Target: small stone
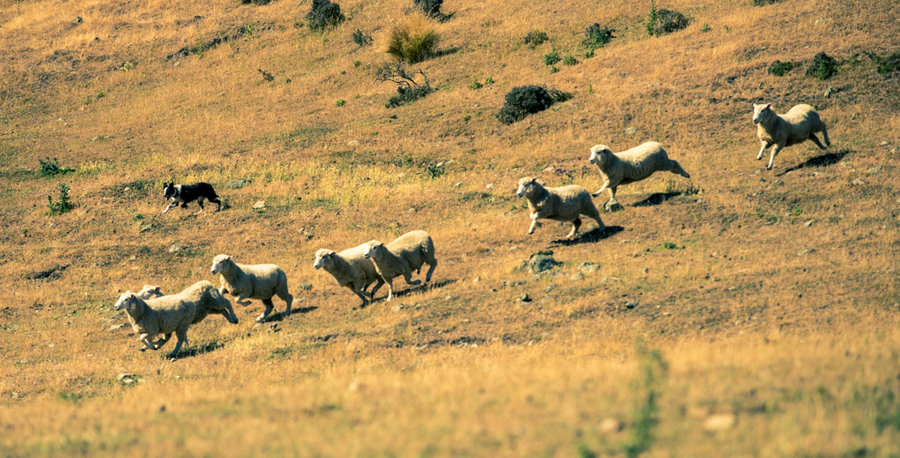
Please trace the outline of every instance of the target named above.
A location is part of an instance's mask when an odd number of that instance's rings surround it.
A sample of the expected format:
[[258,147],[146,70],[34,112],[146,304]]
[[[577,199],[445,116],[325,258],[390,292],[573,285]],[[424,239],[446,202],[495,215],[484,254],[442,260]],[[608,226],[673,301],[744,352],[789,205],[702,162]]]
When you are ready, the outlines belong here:
[[851,184],[856,186],[860,186],[865,184],[865,182],[859,178],[857,178],[853,180],[852,179]]
[[81,24],[83,22],[83,18],[79,16],[78,16],[73,20],[72,24],[75,25]]
[[882,166],[876,166],[868,169],[866,172],[867,175],[873,175],[878,173],[882,170]]
[[579,269],[582,273],[587,274],[595,273],[600,270],[600,265],[595,263],[590,262],[586,262],[579,265]]
[[177,244],[173,244],[168,248],[168,252],[170,253],[174,253],[179,251],[182,249]]
[[252,206],[253,209],[263,209],[267,206],[266,205],[265,201],[260,200],[260,201],[255,202]]
[[644,274],[648,274],[649,272],[649,268],[646,267],[642,269],[642,273]]
[[829,18],[825,17],[821,17],[817,19],[816,18],[815,25],[817,25],[827,23],[829,20]]
[[632,309],[636,308],[639,304],[639,301],[635,300],[631,300],[626,303],[625,306],[628,309]]
[[814,222],[814,220],[810,220],[804,223],[806,227],[810,227]]
[[457,188],[462,186],[464,184],[461,182],[456,182],[454,185],[454,187],[458,187]]
[[736,418],[734,414],[728,413],[721,413],[719,414],[714,414],[708,417],[704,422],[704,429],[710,432],[714,432],[726,430],[732,428],[736,422]]
[[532,301],[532,299],[526,292],[520,299],[521,302],[527,303]]
[[886,146],[890,145],[890,141],[883,141],[878,145],[881,146]]
[[494,183],[490,183],[485,186],[485,188],[488,190],[492,190],[494,187]]
[[545,288],[545,292],[549,293],[555,289],[555,285],[553,285],[551,284]]
[[481,277],[476,277],[472,279],[472,283],[477,283],[481,281]]
[[832,86],[825,91],[824,96],[825,97],[829,97],[835,92],[835,88]]
[[166,407],[165,405],[161,405],[159,409],[159,412],[164,412],[166,411]]
[[809,249],[802,249],[804,250],[800,250],[797,254],[797,256],[802,256],[810,253],[812,251]]
[[141,224],[140,231],[138,232],[142,233],[149,232],[152,228],[153,227],[152,224],[143,224],[142,226]]
[[359,141],[357,140],[351,140],[347,142],[347,146],[350,147],[355,147],[359,145]]
[[623,426],[621,422],[613,418],[606,418],[600,423],[599,428],[599,432],[606,434],[618,432],[622,430]]
[[235,189],[239,189],[245,186],[250,183],[250,180],[242,179],[234,179],[236,180],[231,180],[226,184],[226,188]]
[[628,127],[625,129],[625,133],[630,135],[634,135],[637,131],[638,130],[634,127]]
[[111,332],[117,331],[128,327],[129,325],[125,323],[120,323],[122,324],[113,325],[108,328],[108,331]]
[[131,190],[131,187],[125,187],[124,189],[123,187],[123,192],[127,192]]
[[526,264],[531,273],[536,274],[552,269],[557,266],[562,265],[562,263],[553,259],[553,251],[542,251],[531,255]]
[[135,374],[127,373],[119,373],[117,377],[117,381],[121,381],[120,382],[126,379],[133,379],[134,375]]

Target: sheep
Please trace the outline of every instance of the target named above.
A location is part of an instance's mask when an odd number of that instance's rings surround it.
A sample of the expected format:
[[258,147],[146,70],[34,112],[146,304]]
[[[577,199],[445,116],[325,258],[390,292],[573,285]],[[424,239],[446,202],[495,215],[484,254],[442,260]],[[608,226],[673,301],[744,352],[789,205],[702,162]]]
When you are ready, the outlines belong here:
[[532,234],[539,224],[537,220],[543,218],[572,223],[573,227],[567,237],[573,237],[582,223],[578,215],[585,215],[596,220],[600,231],[606,229],[592,200],[590,195],[582,186],[572,185],[554,188],[545,188],[541,179],[530,177],[524,177],[519,180],[517,193],[519,197],[526,197],[530,209],[531,223],[527,234]]
[[[239,322],[229,300],[220,294],[217,288],[209,281],[203,280],[195,283],[180,293],[178,293],[189,298],[197,302],[199,308],[193,322],[195,324],[201,321],[210,313],[219,314],[223,315],[230,323],[235,324]],[[159,286],[145,285],[141,291],[135,295],[145,300],[164,296]]]
[[[337,253],[328,249],[318,249],[314,263],[314,269],[323,268],[333,276],[340,286],[345,286],[355,293],[362,301],[361,307],[365,307],[370,299],[384,283],[382,277],[378,274],[372,261],[365,258],[366,243]],[[371,292],[365,292],[366,288],[374,282],[375,284]]]
[[[760,160],[768,147],[774,145],[766,169],[770,171],[773,167],[774,158],[782,148],[809,140],[813,141],[821,150],[825,150],[830,144],[826,126],[812,106],[805,104],[798,104],[782,115],[777,115],[768,103],[766,104],[753,104],[753,123],[757,125],[757,133],[761,146],[756,159]],[[816,136],[815,132],[822,132],[824,139],[825,147]]]
[[602,186],[591,196],[598,197],[604,190],[609,189],[611,197],[604,205],[608,209],[618,204],[615,197],[616,188],[620,185],[636,182],[647,178],[657,171],[669,171],[690,178],[689,174],[682,168],[678,162],[670,159],[660,143],[656,142],[646,142],[633,148],[615,154],[605,145],[595,145],[590,148],[590,155],[589,162],[596,165],[604,179]]
[[411,280],[411,274],[414,269],[418,275],[423,264],[428,264],[430,267],[426,274],[426,283],[430,281],[437,263],[433,241],[429,234],[425,231],[417,230],[405,234],[386,245],[376,240],[368,241],[365,259],[371,259],[377,272],[388,286],[389,291],[387,301],[391,301],[393,293],[392,282],[395,277],[402,275],[408,285],[420,285],[420,280]]
[[285,316],[290,316],[293,298],[289,291],[286,275],[282,269],[272,264],[246,265],[235,263],[229,255],[221,254],[214,257],[211,269],[213,275],[220,274],[220,283],[219,294],[229,293],[237,298],[236,302],[244,306],[250,305],[248,299],[257,299],[262,301],[265,306],[264,312],[256,318],[256,322],[264,322],[272,311],[274,307],[272,298],[276,295],[286,303]]

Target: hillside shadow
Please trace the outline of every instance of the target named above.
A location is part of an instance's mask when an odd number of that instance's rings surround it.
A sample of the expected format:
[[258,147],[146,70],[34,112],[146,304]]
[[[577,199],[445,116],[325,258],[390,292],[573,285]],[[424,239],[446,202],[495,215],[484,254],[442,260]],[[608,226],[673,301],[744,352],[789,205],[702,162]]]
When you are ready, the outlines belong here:
[[632,206],[637,207],[653,206],[658,205],[668,200],[681,195],[685,193],[679,191],[673,191],[669,192],[654,193],[644,199],[632,205]]
[[595,243],[608,238],[624,230],[624,228],[620,226],[606,226],[606,228],[602,230],[598,228],[592,230],[584,233],[572,239],[558,239],[551,242],[552,245],[570,246],[587,243]]
[[788,168],[775,176],[782,176],[793,171],[805,168],[814,167],[826,167],[838,163],[847,155],[852,152],[849,150],[841,150],[837,152],[831,152],[808,159],[802,163]]

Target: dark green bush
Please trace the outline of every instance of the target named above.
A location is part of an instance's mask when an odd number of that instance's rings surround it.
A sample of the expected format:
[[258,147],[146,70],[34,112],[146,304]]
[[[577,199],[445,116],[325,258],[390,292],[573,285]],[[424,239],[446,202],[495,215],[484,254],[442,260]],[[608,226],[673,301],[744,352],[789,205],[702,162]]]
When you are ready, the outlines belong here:
[[306,20],[309,28],[317,31],[321,31],[327,28],[336,26],[346,19],[344,15],[340,12],[340,7],[337,3],[333,3],[328,0],[313,0],[311,11],[306,16]]
[[586,48],[595,49],[601,47],[609,42],[614,38],[613,34],[614,30],[607,27],[601,27],[599,23],[594,23],[586,28],[585,31],[586,38],[582,43]]
[[386,105],[387,108],[394,108],[403,105],[407,105],[417,100],[426,96],[434,90],[428,85],[424,85],[422,86],[397,86],[397,95],[391,97]]
[[837,61],[833,58],[829,56],[824,52],[820,52],[815,55],[812,63],[807,70],[806,74],[813,77],[824,80],[829,78],[837,72]]
[[45,159],[39,159],[40,171],[42,176],[54,176],[59,174],[63,174],[75,171],[75,168],[60,167],[59,163],[57,158],[52,158],[48,157]]
[[533,85],[514,87],[505,97],[505,103],[497,115],[498,119],[505,124],[511,124],[524,118],[530,114],[536,113],[545,110],[554,103],[562,102],[571,99],[572,95],[558,90],[552,89],[549,90],[541,86]]
[[560,62],[561,59],[557,51],[553,50],[543,56],[543,61],[545,65],[550,66]]
[[[429,81],[426,75],[420,69],[416,72],[410,73],[403,62],[394,62],[382,65],[376,72],[376,80],[381,81],[390,81],[397,84],[397,95],[391,97],[386,105],[387,108],[392,108],[407,104],[426,96],[434,90],[430,85]],[[416,81],[416,75],[421,75],[422,83]]]
[[794,64],[790,62],[784,62],[777,60],[772,63],[768,69],[768,73],[777,76],[782,76],[790,71],[794,68]]
[[885,74],[890,72],[897,71],[900,67],[900,52],[897,52],[887,57],[878,59],[878,63],[877,72],[880,74]]
[[753,0],[752,2],[754,6],[765,6],[780,2],[781,0]]
[[530,47],[530,48],[534,49],[541,44],[545,42],[549,39],[548,35],[542,31],[535,30],[528,33],[524,38],[524,43]]
[[683,29],[689,24],[689,19],[681,13],[676,11],[662,8],[658,9],[655,6],[655,2],[652,2],[650,11],[647,22],[645,26],[649,35],[659,36]]
[[443,0],[413,0],[414,5],[429,17],[442,21],[448,20],[453,14],[446,14],[441,11]]
[[371,45],[373,41],[371,35],[368,34],[356,28],[352,35],[353,40],[357,45],[361,47]]

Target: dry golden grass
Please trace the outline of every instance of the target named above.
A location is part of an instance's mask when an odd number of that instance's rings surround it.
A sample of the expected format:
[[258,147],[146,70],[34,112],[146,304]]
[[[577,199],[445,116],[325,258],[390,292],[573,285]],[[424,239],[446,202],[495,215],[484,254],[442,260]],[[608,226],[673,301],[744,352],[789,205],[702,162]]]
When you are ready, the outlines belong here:
[[[390,59],[382,46],[395,22],[412,13],[412,2],[339,1],[348,20],[333,30],[314,34],[301,25],[310,4],[282,1],[259,7],[230,1],[190,2],[0,2],[0,279],[5,288],[0,308],[0,453],[11,456],[45,454],[249,455],[615,455],[645,448],[651,456],[900,455],[900,293],[898,289],[900,77],[879,74],[865,52],[896,53],[898,2],[789,1],[754,8],[749,1],[665,3],[693,18],[686,30],[650,39],[642,26],[650,5],[633,2],[444,2],[451,20],[431,25],[440,36],[438,55],[417,65],[440,90],[403,108],[384,108],[395,86],[374,81],[374,68]],[[130,329],[108,330],[126,319],[111,308],[119,292],[152,283],[174,292],[209,275],[211,257],[224,251],[244,263],[276,263],[287,271],[298,313],[278,322],[277,333],[252,323],[262,306],[237,307],[238,326],[214,316],[191,329],[185,357],[169,363],[162,352],[140,352]],[[602,142],[619,151],[653,138],[692,174],[692,181],[665,173],[618,190],[624,210],[602,215],[611,232],[602,240],[555,243],[569,228],[547,222],[529,237],[526,205],[512,194],[518,177],[536,174],[552,185],[575,182],[595,191],[600,175],[587,163],[588,147]],[[388,240],[411,229],[426,229],[437,243],[435,289],[399,287],[396,299],[356,310],[357,298],[311,265],[317,248],[343,249],[373,239]],[[750,103],[771,101],[780,112],[801,101],[817,106],[834,143],[827,157],[807,143],[783,150],[770,173],[754,159],[758,146]],[[535,83],[573,93],[574,98],[506,127],[494,117],[511,87]],[[160,217],[162,182],[210,181],[231,207],[220,213],[175,209]],[[806,62],[822,50],[843,62],[837,75],[824,82],[804,76]],[[585,59],[582,30],[594,22],[616,29],[616,39]],[[563,265],[539,277],[520,268],[532,253],[550,248]],[[47,217],[46,197],[69,183],[74,211]],[[550,74],[541,57],[552,49],[581,61]],[[41,178],[37,160],[50,156],[75,172]],[[780,79],[765,72],[775,59],[804,63]],[[521,39],[531,30],[545,30],[551,41],[531,50]],[[733,425],[713,432],[703,426],[713,414],[733,415]],[[372,35],[376,46],[358,47],[350,37],[357,28]],[[30,276],[57,266],[66,268],[45,280]],[[603,431],[607,418],[621,423],[621,431]],[[490,77],[495,82],[473,91],[468,84]],[[240,190],[225,187],[234,179],[252,180]],[[583,262],[599,264],[598,272],[580,273]],[[119,373],[136,374],[134,384],[117,381]]]

